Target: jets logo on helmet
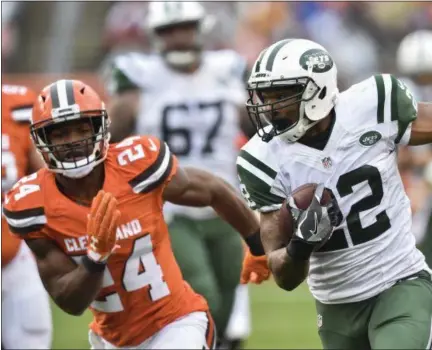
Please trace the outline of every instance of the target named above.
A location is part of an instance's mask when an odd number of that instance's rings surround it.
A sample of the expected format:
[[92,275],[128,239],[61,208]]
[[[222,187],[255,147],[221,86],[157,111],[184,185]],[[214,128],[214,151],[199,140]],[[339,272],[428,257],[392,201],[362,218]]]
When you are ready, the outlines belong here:
[[[267,142],[276,135],[288,142],[296,142],[311,128],[328,115],[334,107],[338,93],[337,82],[337,69],[329,53],[320,45],[312,41],[301,39],[284,39],[263,50],[256,61],[248,82],[249,99],[246,105],[249,116],[256,128],[258,135]],[[269,96],[277,96],[270,99]]]
[[312,49],[307,51],[300,57],[299,63],[307,72],[311,66],[312,67],[312,71],[318,73],[324,73],[330,70],[333,66],[333,61],[327,52],[317,49]]
[[[49,170],[71,178],[79,178],[88,175],[94,167],[105,159],[107,154],[110,135],[108,131],[109,121],[104,103],[93,89],[80,81],[72,80],[60,80],[42,89],[38,97],[38,101],[33,107],[30,131],[37,149],[41,154]],[[78,121],[89,122],[93,131],[91,137],[72,142],[60,144],[52,144],[49,134],[54,130],[60,130],[70,123]],[[75,154],[77,149],[83,156],[78,157],[74,156],[64,158],[60,155]]]

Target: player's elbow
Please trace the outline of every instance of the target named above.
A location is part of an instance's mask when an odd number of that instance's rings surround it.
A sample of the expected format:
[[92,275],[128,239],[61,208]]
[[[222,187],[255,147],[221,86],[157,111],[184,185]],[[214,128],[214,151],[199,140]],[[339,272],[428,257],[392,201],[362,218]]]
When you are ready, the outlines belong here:
[[75,316],[81,316],[85,312],[89,305],[85,300],[70,296],[63,293],[55,293],[57,294],[50,293],[52,298],[58,307],[68,314]]
[[81,316],[86,310],[88,306],[86,304],[85,306],[73,304],[64,303],[64,302],[57,300],[55,300],[56,305],[66,313],[73,316]]
[[75,316],[79,316],[83,315],[83,314],[87,308],[76,308],[72,309],[68,308],[69,309],[64,308],[63,311],[64,311],[70,315]]
[[298,287],[305,279],[307,274],[307,269],[299,266],[295,266],[291,260],[287,260],[284,256],[285,252],[276,251],[271,253],[269,261],[270,269],[277,285],[282,289],[288,291],[292,291]]
[[280,288],[285,290],[288,291],[292,291],[296,289],[302,282],[302,280],[297,280],[290,278],[285,277],[287,276],[279,276],[274,274],[274,276],[276,283]]

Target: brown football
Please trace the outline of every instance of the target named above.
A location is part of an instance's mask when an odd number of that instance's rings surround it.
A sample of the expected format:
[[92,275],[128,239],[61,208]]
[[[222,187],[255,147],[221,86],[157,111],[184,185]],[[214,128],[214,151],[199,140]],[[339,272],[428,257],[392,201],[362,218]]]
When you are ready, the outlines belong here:
[[[296,204],[299,209],[307,209],[311,203],[317,184],[313,183],[308,183],[299,187],[292,192],[292,195]],[[279,225],[279,229],[282,234],[286,236],[288,241],[291,239],[294,230],[294,226],[292,214],[285,201],[284,202],[280,211]],[[332,199],[331,194],[329,190],[325,189],[321,200],[321,204],[326,204]]]

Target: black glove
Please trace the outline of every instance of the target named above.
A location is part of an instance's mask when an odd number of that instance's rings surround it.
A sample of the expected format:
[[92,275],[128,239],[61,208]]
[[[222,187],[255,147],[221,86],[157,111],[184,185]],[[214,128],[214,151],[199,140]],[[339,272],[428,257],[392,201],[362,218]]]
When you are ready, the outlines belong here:
[[295,223],[295,230],[292,238],[287,247],[287,252],[293,259],[302,260],[308,260],[314,249],[323,245],[331,237],[334,228],[340,225],[343,217],[336,200],[332,194],[332,201],[325,205],[320,204],[324,189],[324,184],[319,184],[315,190],[314,196],[309,206],[306,210],[299,209],[296,205],[293,197],[289,196],[288,201]]

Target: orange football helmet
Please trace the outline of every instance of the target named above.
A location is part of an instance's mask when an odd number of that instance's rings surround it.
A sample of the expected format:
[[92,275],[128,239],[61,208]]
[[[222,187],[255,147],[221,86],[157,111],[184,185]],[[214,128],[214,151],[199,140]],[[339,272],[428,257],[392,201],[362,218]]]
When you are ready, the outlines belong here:
[[[71,178],[80,178],[89,174],[95,166],[104,161],[107,155],[110,133],[108,132],[109,120],[105,106],[98,94],[89,86],[80,81],[74,80],[59,80],[42,89],[33,108],[31,122],[31,134],[36,147],[41,154],[49,170]],[[86,119],[90,122],[93,132],[91,137],[72,142],[56,145],[50,142],[48,130],[55,128],[60,128],[64,125],[79,119]],[[64,148],[70,149],[82,147],[83,143],[91,150],[87,156],[65,161],[59,160],[57,154]]]

